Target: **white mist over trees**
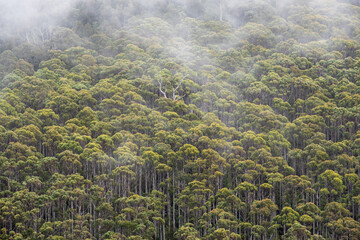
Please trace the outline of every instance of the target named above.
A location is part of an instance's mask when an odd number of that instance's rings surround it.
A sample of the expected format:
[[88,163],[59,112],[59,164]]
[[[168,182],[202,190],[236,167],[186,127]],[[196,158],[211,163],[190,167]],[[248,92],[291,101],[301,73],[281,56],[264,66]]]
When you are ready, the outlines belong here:
[[200,0],[188,1],[170,0],[135,0],[130,2],[126,1],[105,0],[103,1],[91,0],[87,1],[83,0],[56,0],[52,1],[48,0],[19,0],[7,1],[3,0],[1,3],[0,25],[2,30],[1,38],[20,37],[19,35],[35,30],[48,29],[58,26],[72,26],[78,21],[95,23],[99,27],[113,26],[120,28],[127,25],[129,18],[134,16],[149,17],[155,17],[160,15],[171,24],[178,23],[185,14],[190,17],[198,18],[206,20],[223,20],[229,22],[235,26],[240,26],[250,22],[259,22],[268,23],[276,15],[286,18],[287,12],[292,10],[287,7],[296,5],[313,8],[314,12],[330,17],[345,13],[351,14],[351,11],[346,10],[348,5],[341,4],[347,1],[357,5],[357,1],[335,0],[288,1],[282,0]]
[[[1,38],[10,38],[23,37],[24,34],[27,41],[31,41],[28,39],[36,36],[33,35],[39,34],[35,37],[41,37],[42,34],[50,34],[51,29],[57,26],[62,25],[65,19],[67,19],[70,12],[74,7],[77,1],[67,0],[11,0],[13,1],[2,0],[0,3],[1,4],[0,13],[0,20]],[[42,32],[46,31],[46,33]]]

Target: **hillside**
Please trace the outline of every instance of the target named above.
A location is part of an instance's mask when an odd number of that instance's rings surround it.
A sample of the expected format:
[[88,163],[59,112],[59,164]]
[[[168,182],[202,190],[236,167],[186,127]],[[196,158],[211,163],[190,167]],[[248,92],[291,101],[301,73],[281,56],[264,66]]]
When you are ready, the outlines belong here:
[[302,239],[360,239],[360,0],[240,0],[152,0],[56,1],[52,4],[36,0],[24,2],[17,0],[0,9],[0,167],[0,239],[120,239],[129,240],[152,239],[218,239]]

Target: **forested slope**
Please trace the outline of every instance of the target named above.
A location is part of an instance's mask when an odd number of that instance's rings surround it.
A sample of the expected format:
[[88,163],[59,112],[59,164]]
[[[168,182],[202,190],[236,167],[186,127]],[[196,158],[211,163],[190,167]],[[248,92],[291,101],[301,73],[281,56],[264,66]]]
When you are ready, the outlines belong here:
[[0,239],[283,239],[360,239],[360,1],[280,0],[258,1],[114,1],[77,1],[62,20],[47,26],[34,23],[32,28],[7,29],[0,43]]

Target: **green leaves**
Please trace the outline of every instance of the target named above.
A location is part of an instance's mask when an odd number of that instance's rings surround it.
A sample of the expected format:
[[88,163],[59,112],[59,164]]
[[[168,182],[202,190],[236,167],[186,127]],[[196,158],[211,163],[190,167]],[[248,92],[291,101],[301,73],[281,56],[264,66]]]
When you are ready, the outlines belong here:
[[[359,114],[359,21],[356,7],[343,1],[254,1],[250,4],[245,1],[158,1],[154,4],[138,0],[125,1],[86,1],[75,6],[64,26],[56,26],[49,32],[27,32],[10,42],[3,40],[0,44],[0,134],[0,239],[251,239],[359,239],[359,212],[360,200],[359,161],[360,147]],[[32,45],[41,34],[45,34],[41,44]]]

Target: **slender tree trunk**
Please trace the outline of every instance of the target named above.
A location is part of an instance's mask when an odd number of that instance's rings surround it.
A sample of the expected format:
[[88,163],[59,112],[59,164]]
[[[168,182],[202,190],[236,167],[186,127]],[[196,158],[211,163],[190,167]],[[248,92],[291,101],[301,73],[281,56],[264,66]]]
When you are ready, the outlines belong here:
[[222,0],[219,0],[219,21],[223,21],[223,11]]

